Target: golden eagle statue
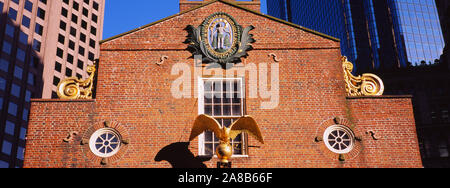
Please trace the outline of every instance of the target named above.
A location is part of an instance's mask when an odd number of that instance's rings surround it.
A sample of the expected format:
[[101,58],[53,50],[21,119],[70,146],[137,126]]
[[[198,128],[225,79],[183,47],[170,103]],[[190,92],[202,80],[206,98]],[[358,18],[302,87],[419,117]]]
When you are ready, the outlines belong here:
[[259,128],[256,122],[252,117],[248,116],[244,116],[240,118],[236,121],[229,127],[222,127],[218,121],[214,118],[210,116],[202,114],[198,116],[195,121],[192,130],[189,140],[191,141],[201,134],[206,131],[212,131],[219,139],[220,143],[216,150],[216,153],[221,163],[228,163],[233,153],[233,150],[230,141],[235,138],[241,133],[245,132],[253,136],[260,142],[264,144],[263,138]]

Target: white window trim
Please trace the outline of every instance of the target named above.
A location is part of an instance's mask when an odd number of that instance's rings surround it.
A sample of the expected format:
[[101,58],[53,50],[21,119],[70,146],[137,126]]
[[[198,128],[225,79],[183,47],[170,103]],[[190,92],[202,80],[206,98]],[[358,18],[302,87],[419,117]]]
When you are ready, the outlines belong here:
[[[246,91],[244,79],[243,77],[235,78],[222,78],[212,77],[210,78],[198,77],[198,115],[204,114],[204,81],[207,80],[240,80],[241,86],[242,103],[241,108],[243,115],[245,115],[244,107],[245,99],[245,91]],[[198,154],[201,156],[206,156],[205,151],[205,146],[204,142],[205,138],[205,134],[203,133],[198,136]],[[233,154],[232,157],[237,158],[246,158],[250,156],[247,154],[241,155],[237,155]],[[247,138],[242,138],[244,139],[243,143],[243,147],[245,147],[248,154],[248,149]],[[217,157],[216,153],[212,156],[217,159]]]

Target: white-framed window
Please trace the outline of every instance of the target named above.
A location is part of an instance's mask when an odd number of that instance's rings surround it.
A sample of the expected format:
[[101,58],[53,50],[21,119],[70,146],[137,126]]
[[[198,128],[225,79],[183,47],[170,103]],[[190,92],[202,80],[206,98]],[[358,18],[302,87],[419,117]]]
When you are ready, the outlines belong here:
[[326,145],[328,149],[335,153],[340,154],[345,154],[351,152],[354,147],[355,137],[352,131],[348,128],[344,126],[338,125],[333,125],[326,129],[323,136],[325,145]]
[[[200,78],[198,90],[199,92],[199,114],[205,114],[214,117],[223,126],[229,127],[232,123],[244,115],[244,105],[245,93],[243,78]],[[199,136],[199,155],[203,155],[210,156],[215,155],[215,151],[219,143],[219,139],[215,136],[213,132],[207,131]],[[241,134],[234,139],[231,143],[233,147],[233,156],[237,157],[242,156],[247,156],[247,137],[245,134]]]
[[119,133],[113,129],[107,128],[102,128],[104,129],[100,129],[93,133],[91,137],[89,142],[89,146],[92,152],[97,156],[106,158],[114,155],[120,150],[121,142],[121,137]]

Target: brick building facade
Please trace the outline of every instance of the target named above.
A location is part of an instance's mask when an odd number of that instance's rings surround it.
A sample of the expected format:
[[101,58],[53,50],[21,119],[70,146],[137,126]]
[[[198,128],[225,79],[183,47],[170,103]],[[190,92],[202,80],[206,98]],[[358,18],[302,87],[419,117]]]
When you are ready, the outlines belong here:
[[[251,115],[259,125],[266,144],[261,144],[251,136],[243,135],[239,143],[242,153],[232,159],[233,167],[240,168],[356,167],[422,167],[411,100],[408,96],[347,97],[341,60],[339,40],[275,18],[261,14],[253,8],[259,1],[252,2],[250,8],[245,8],[245,3],[216,0],[206,2],[178,14],[102,42],[98,72],[95,100],[32,100],[24,166],[29,168],[44,167],[215,167],[217,159],[208,154],[208,136],[200,137],[189,143],[189,135],[195,119],[200,113],[206,113],[207,102],[200,97],[199,93],[207,94],[203,87],[194,87],[205,78],[222,79],[212,74],[223,71],[222,67],[201,66],[195,63],[185,43],[188,34],[185,29],[189,25],[198,26],[208,17],[217,12],[223,12],[231,16],[243,27],[255,26],[251,33],[256,41],[243,62],[225,70],[231,71],[244,67],[247,73],[240,77],[243,99],[238,102],[239,115]],[[107,157],[96,155],[90,148],[90,138],[103,128],[113,130],[122,142],[119,147],[110,147],[118,153]],[[325,143],[323,135],[333,125],[344,127],[348,134],[354,136],[351,150],[341,153],[331,150]],[[260,82],[262,73],[269,74],[268,86],[276,89],[279,99],[275,106],[262,109],[262,104],[272,99],[260,92],[254,97],[251,72],[257,71]],[[185,75],[192,83],[175,89],[189,91],[178,96],[174,93],[174,83]],[[195,71],[201,71],[200,78]]]

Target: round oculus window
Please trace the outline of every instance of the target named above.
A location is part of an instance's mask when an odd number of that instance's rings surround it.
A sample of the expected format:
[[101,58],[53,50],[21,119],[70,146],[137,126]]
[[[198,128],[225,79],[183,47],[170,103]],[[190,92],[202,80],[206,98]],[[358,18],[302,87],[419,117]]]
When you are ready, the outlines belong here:
[[326,129],[323,136],[325,144],[327,147],[329,149],[333,152],[339,154],[344,154],[348,153],[352,150],[354,146],[354,142],[355,138],[353,132],[348,128],[343,126],[335,125]]
[[105,129],[100,129],[93,133],[90,139],[89,144],[90,149],[95,155],[106,158],[114,155],[120,150],[121,142],[121,138],[120,136],[115,130],[107,128],[103,128]]

